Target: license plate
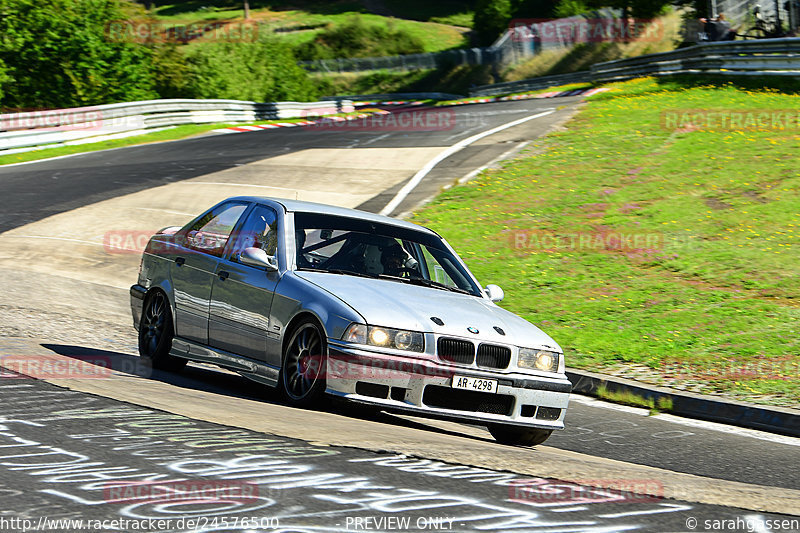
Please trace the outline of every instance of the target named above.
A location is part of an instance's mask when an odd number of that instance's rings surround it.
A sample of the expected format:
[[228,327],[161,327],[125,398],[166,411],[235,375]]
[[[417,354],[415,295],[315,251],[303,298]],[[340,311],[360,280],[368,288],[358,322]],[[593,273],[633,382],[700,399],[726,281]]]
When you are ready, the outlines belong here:
[[497,381],[495,380],[463,376],[453,375],[452,388],[477,391],[495,393],[497,392]]

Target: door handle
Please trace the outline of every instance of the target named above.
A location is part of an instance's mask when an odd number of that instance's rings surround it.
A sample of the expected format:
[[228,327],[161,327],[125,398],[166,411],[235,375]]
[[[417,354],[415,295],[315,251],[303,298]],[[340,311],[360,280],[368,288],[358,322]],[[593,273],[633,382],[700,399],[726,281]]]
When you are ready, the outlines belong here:
[[185,258],[181,257],[177,257],[175,258],[175,262],[178,266],[182,266],[185,262]]
[[218,272],[219,279],[223,281],[229,277],[229,272],[222,270]]

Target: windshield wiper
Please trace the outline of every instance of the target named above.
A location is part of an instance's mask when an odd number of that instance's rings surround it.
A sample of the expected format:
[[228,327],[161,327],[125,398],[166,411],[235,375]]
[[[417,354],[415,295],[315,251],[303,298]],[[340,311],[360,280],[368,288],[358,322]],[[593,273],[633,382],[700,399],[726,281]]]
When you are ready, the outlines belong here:
[[376,276],[380,279],[389,279],[403,282],[422,286],[446,290],[475,296],[472,292],[456,287],[451,286],[431,280],[419,277],[406,278],[384,274]]
[[350,275],[358,277],[374,278],[375,276],[355,271],[344,269],[332,269],[309,267],[298,267],[297,271],[298,270],[303,271],[310,271],[323,272],[346,275]]
[[407,283],[413,283],[412,278],[405,278],[398,276],[386,274],[379,274],[375,276],[375,277],[379,279],[384,279],[402,282]]
[[305,271],[309,271],[324,272],[375,279],[384,279],[433,288],[475,296],[473,292],[457,287],[451,286],[435,281],[419,277],[413,277],[407,278],[386,274],[381,274],[373,275],[345,269],[329,269],[310,267],[300,267],[296,270]]
[[438,282],[432,280],[420,279],[420,281],[425,282],[426,285],[429,286],[446,290],[459,293],[466,294],[474,296],[473,292],[457,287],[451,286]]

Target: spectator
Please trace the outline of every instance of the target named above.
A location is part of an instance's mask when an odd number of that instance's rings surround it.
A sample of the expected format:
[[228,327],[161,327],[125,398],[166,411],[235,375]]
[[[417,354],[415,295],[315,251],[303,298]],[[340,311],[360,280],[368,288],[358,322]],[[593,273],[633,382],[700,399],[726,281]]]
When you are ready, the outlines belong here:
[[717,18],[716,22],[715,22],[717,41],[725,41],[734,40],[736,33],[732,30],[730,22],[728,21],[723,13],[720,13]]
[[731,26],[722,12],[714,19],[709,19],[703,18],[699,19],[704,25],[705,40],[710,41],[722,41],[733,40],[737,34],[731,29]]

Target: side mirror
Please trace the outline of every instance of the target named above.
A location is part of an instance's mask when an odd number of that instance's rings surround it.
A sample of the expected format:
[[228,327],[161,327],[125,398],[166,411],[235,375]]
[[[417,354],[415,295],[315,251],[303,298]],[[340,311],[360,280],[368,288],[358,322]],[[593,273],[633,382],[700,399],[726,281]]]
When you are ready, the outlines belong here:
[[278,266],[276,258],[267,254],[263,249],[252,247],[246,248],[240,253],[238,258],[241,263],[260,268],[264,268],[268,271],[278,271]]
[[492,284],[488,284],[484,290],[484,292],[489,299],[493,302],[501,302],[504,298],[504,291],[499,286]]

